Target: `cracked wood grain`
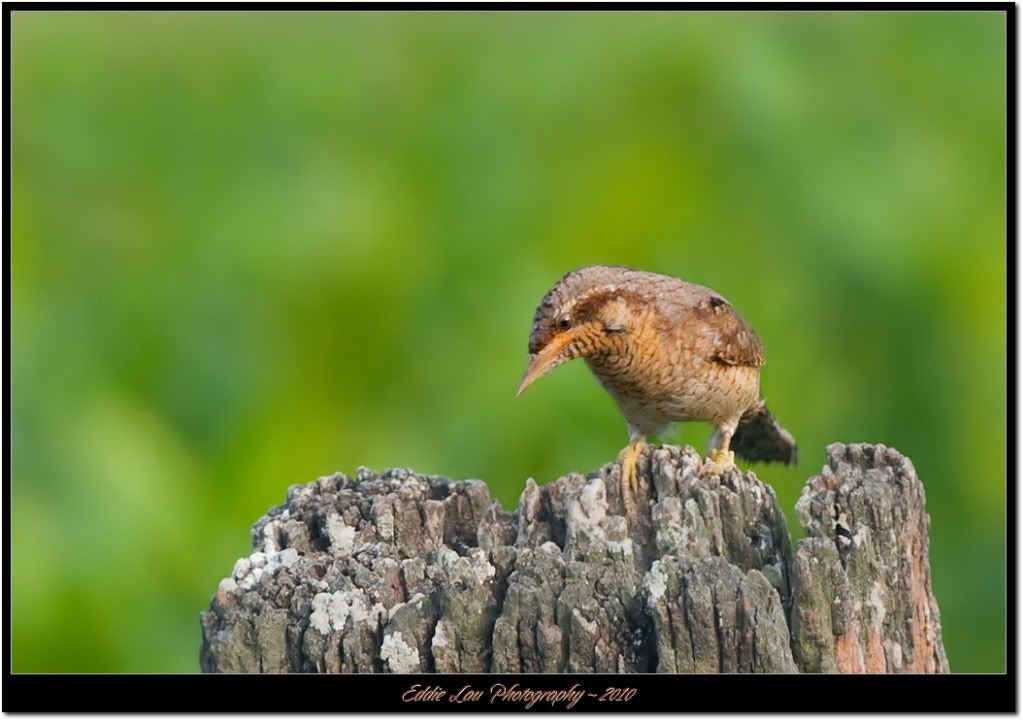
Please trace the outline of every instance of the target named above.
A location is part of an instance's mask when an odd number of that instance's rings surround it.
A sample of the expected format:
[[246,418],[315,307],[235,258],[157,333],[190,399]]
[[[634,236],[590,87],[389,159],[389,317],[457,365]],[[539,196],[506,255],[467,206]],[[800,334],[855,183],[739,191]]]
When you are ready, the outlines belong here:
[[882,445],[835,445],[828,447],[828,465],[808,482],[796,511],[808,535],[793,545],[773,490],[747,471],[702,476],[700,456],[692,449],[655,445],[642,457],[634,514],[626,518],[616,463],[587,476],[569,474],[543,487],[528,479],[516,511],[504,511],[481,481],[456,482],[397,468],[378,474],[361,468],[352,479],[340,473],[289,489],[286,501],[255,522],[251,554],[239,560],[202,615],[201,669],[217,672],[947,672],[938,611],[931,589],[923,488],[909,460]]

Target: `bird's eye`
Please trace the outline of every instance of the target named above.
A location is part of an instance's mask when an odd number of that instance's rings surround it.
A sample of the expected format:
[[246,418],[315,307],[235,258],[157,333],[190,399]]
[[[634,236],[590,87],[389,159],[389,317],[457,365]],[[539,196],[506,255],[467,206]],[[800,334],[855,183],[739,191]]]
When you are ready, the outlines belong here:
[[564,316],[558,320],[558,324],[561,329],[567,329],[570,325],[570,321],[568,316]]

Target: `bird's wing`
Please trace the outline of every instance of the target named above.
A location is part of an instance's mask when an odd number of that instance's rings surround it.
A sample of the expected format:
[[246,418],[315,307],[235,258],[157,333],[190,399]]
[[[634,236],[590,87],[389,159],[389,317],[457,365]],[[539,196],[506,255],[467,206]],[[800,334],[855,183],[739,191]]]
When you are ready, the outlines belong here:
[[704,305],[698,306],[697,312],[708,315],[706,322],[713,330],[712,341],[714,359],[730,365],[759,366],[764,364],[763,346],[755,332],[743,318],[724,299],[714,296]]
[[730,365],[749,366],[761,366],[765,363],[763,347],[756,333],[725,299],[711,289],[685,283],[686,287],[662,304],[667,321],[677,325],[691,342],[693,351],[709,359]]

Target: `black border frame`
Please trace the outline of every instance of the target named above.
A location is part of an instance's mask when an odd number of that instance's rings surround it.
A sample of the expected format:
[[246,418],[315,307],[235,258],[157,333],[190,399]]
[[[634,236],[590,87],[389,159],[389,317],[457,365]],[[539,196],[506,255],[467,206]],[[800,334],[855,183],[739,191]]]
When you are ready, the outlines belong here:
[[[478,2],[456,3],[228,3],[224,2],[82,3],[11,2],[3,4],[4,72],[4,231],[3,254],[6,311],[3,338],[4,378],[4,452],[3,515],[5,524],[3,617],[5,631],[11,627],[10,446],[10,337],[11,309],[10,239],[11,139],[11,13],[17,11],[299,11],[602,11],[727,11],[818,12],[883,11],[1004,12],[1006,16],[1006,149],[1007,425],[1006,672],[987,674],[841,676],[837,675],[432,675],[288,676],[116,674],[12,674],[10,632],[3,644],[3,711],[116,711],[383,712],[406,711],[441,712],[522,711],[523,703],[488,703],[489,689],[496,683],[540,690],[579,687],[586,693],[570,711],[671,712],[1017,712],[1017,671],[1016,478],[1017,258],[1016,156],[1017,150],[1017,5],[1009,2],[896,3],[662,3],[652,2],[568,3]],[[446,695],[433,702],[404,702],[401,697],[415,685],[441,688]],[[630,687],[638,689],[630,702],[601,702],[597,698],[607,687]],[[447,699],[466,684],[485,691],[480,702],[457,704]],[[537,703],[528,710],[546,712],[569,709],[564,702],[554,705]]]

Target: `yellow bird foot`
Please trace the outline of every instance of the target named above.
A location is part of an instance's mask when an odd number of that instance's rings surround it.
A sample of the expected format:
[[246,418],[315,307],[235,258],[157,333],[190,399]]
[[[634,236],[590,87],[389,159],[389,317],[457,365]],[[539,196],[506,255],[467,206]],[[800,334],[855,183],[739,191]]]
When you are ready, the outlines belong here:
[[708,452],[702,468],[703,474],[713,474],[720,475],[736,467],[734,451],[724,451],[720,449],[713,449]]
[[642,441],[632,441],[619,454],[618,459],[621,469],[621,488],[623,504],[626,515],[632,515],[634,506],[633,494],[638,491],[638,472],[637,465],[639,457],[646,448],[646,443]]

